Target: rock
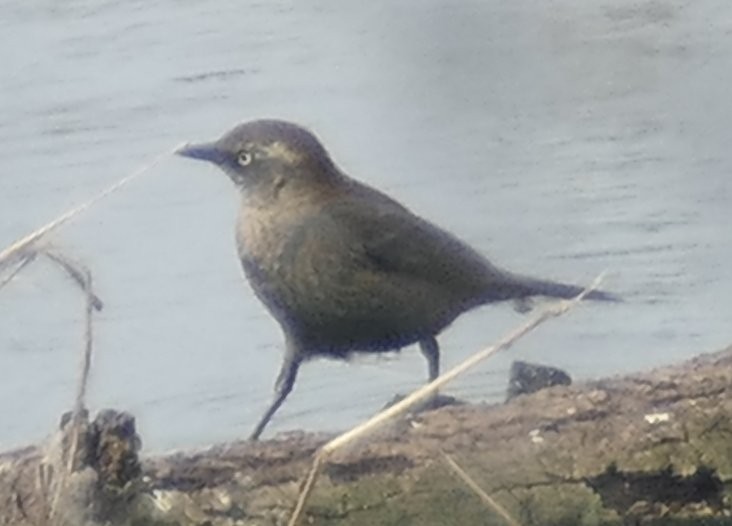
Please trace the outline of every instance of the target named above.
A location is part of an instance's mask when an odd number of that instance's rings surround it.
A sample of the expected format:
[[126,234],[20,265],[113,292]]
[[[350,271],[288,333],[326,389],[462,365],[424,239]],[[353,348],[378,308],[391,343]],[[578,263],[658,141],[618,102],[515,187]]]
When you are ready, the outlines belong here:
[[572,381],[570,376],[562,370],[554,367],[520,361],[514,361],[510,369],[509,382],[506,401],[509,401],[519,395],[533,393],[545,388],[557,385],[571,385]]

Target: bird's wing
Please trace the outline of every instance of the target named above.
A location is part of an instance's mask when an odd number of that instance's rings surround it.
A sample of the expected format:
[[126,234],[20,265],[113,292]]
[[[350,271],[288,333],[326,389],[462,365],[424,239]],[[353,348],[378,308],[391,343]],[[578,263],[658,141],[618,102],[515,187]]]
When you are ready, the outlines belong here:
[[333,226],[327,230],[338,232],[341,244],[349,247],[348,253],[358,256],[359,263],[378,271],[395,275],[403,275],[411,280],[423,281],[444,289],[446,294],[477,295],[492,284],[497,285],[510,279],[510,275],[493,266],[480,254],[451,234],[415,215],[397,203],[387,199],[351,199],[334,202],[325,207],[322,217]]
[[[311,264],[332,269],[347,269],[346,274],[353,275],[357,273],[388,274],[392,279],[388,281],[394,286],[413,287],[420,291],[418,283],[426,284],[434,294],[441,294],[463,304],[472,304],[538,295],[568,298],[582,292],[582,287],[520,275],[497,267],[457,237],[417,216],[395,201],[375,190],[362,186],[348,198],[331,201],[309,220],[302,224],[302,231],[309,240],[305,245],[319,248],[309,253],[318,255]],[[602,300],[616,300],[616,297],[603,291],[592,291],[586,298]]]

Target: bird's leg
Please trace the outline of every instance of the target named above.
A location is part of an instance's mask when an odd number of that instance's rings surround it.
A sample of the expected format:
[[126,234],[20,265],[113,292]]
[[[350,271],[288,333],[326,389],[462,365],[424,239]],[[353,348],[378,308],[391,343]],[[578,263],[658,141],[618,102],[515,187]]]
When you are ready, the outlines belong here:
[[419,344],[421,352],[425,357],[428,363],[428,380],[431,382],[439,376],[440,364],[439,344],[433,336],[420,341]]
[[[435,380],[440,375],[440,354],[439,345],[435,337],[429,337],[419,342],[420,348],[428,363],[428,368],[429,382]],[[436,409],[448,405],[458,404],[463,403],[451,396],[440,395],[439,391],[434,391],[430,397],[425,403],[424,408],[429,409]]]
[[[439,345],[435,337],[430,337],[419,341],[420,350],[427,360],[428,366],[428,383],[439,377],[440,365]],[[438,406],[439,393],[435,391],[426,402],[425,407],[428,408],[434,408]]]
[[288,343],[282,365],[277,379],[275,385],[275,395],[272,402],[262,417],[250,436],[250,440],[257,440],[264,429],[274,414],[282,404],[292,389],[295,381],[301,360],[300,356],[293,345]]

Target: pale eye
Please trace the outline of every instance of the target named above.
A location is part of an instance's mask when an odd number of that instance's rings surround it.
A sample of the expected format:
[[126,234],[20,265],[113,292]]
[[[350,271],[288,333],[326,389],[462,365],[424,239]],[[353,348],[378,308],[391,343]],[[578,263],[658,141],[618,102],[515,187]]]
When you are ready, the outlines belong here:
[[247,166],[251,163],[253,159],[253,155],[249,152],[245,151],[242,151],[238,153],[237,158],[237,163],[241,166]]

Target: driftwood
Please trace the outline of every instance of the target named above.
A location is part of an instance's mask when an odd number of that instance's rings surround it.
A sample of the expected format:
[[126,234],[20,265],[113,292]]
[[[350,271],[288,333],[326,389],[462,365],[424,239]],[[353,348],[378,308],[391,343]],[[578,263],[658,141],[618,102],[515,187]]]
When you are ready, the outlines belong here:
[[[651,372],[569,386],[560,386],[517,397],[502,406],[470,405],[454,406],[415,415],[329,459],[307,504],[302,523],[320,525],[501,525],[510,523],[528,525],[697,524],[732,524],[732,348]],[[105,410],[92,422],[83,426],[71,475],[57,477],[68,462],[69,423],[47,444],[0,455],[0,525],[227,525],[286,525],[315,451],[330,437],[298,433],[259,443],[237,442],[195,452],[140,459],[133,416]],[[458,475],[452,459],[468,478]]]

